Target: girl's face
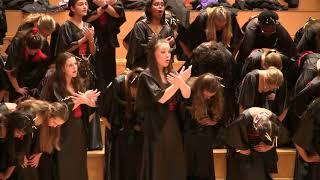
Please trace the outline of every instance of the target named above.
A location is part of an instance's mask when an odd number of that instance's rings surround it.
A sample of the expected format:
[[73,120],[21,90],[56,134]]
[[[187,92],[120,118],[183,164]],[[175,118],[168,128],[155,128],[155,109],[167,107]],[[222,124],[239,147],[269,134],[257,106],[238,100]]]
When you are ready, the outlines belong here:
[[215,25],[216,31],[219,31],[225,28],[227,22],[225,18],[223,17],[218,17],[214,19],[214,23]]
[[88,4],[86,0],[78,0],[73,7],[72,5],[71,7],[71,11],[75,14],[73,15],[83,16],[87,15],[88,8]]
[[158,66],[158,67],[163,68],[168,67],[168,66],[170,63],[171,56],[170,47],[169,43],[159,43],[158,46],[155,51],[155,56]]
[[160,20],[164,14],[165,4],[163,0],[154,0],[152,3],[151,12],[152,10],[152,17],[156,19],[159,19]]
[[212,92],[205,90],[204,89],[202,96],[203,94],[204,99],[208,100],[212,98],[216,93],[217,92]]
[[65,121],[60,117],[52,117],[48,119],[48,126],[53,127],[57,127],[62,125]]
[[78,72],[78,67],[77,62],[75,58],[76,57],[71,57],[67,59],[65,65],[64,64],[64,69],[65,77],[75,78],[77,76]]
[[265,90],[263,91],[267,92],[272,91],[279,88],[279,86],[277,85],[266,83],[265,88]]

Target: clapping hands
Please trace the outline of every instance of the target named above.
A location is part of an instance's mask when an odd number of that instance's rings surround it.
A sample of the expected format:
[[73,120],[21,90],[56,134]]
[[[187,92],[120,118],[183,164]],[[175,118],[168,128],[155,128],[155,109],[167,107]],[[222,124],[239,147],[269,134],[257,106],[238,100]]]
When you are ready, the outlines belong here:
[[96,105],[97,98],[99,97],[100,93],[101,92],[96,89],[94,90],[87,90],[86,92],[82,93],[83,92],[73,93],[72,95],[72,99],[75,105],[73,106],[76,107],[82,104],[85,104],[91,107],[95,107]]
[[185,67],[184,65],[178,74],[173,73],[169,73],[169,75],[167,75],[167,81],[172,84],[177,85],[179,87],[189,79],[191,75],[191,70],[192,66],[189,66],[186,70]]

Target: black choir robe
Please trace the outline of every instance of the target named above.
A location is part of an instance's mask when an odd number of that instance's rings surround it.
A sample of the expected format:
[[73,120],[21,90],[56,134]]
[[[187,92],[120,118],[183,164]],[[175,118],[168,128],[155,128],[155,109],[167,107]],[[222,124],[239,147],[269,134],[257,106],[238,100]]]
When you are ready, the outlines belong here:
[[[107,89],[104,91],[99,100],[99,106],[98,111],[100,116],[106,117],[111,125],[111,130],[106,129],[106,137],[105,158],[105,180],[138,180],[140,175],[142,159],[143,136],[143,132],[135,130],[133,126],[141,126],[141,120],[138,116],[138,113],[134,112],[128,118],[126,115],[127,102],[125,98],[126,97],[125,88],[125,75],[121,75],[111,82]],[[134,102],[132,102],[132,106],[134,106]]]
[[[302,117],[301,122],[298,128],[293,137],[293,142],[305,150],[309,156],[310,155],[315,154],[315,153],[320,154],[320,120],[318,115],[316,114],[311,115],[312,113],[309,114]],[[296,162],[295,163],[295,168],[294,179],[297,180],[315,180],[319,179],[320,175],[320,163],[308,163],[303,160],[299,155],[297,152]],[[306,113],[310,113],[308,111],[308,109]]]
[[[262,141],[259,136],[255,136],[255,131],[253,127],[253,118],[249,111],[250,110],[245,110],[236,120],[227,126],[222,135],[223,141],[228,148],[227,163],[227,180],[238,180],[240,176],[242,180],[265,180],[270,179],[269,173],[277,173],[277,165],[278,157],[276,151],[276,147],[267,152],[256,152],[253,148]],[[278,145],[284,144],[288,142],[289,140],[287,131],[282,125],[275,114],[273,114],[270,120],[274,123],[279,127],[278,141]],[[246,150],[250,148],[251,152],[250,155],[243,155],[235,151],[238,150]],[[266,144],[272,144],[270,141]]]

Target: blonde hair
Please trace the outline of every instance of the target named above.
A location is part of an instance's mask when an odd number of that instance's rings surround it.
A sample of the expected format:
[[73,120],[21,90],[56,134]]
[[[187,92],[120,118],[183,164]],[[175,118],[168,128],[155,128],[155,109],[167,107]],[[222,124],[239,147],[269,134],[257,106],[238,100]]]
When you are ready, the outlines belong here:
[[231,16],[230,12],[227,10],[222,6],[218,6],[218,7],[207,8],[206,11],[208,15],[207,23],[205,32],[206,32],[207,39],[210,41],[217,41],[216,31],[215,22],[214,20],[218,18],[221,18],[225,20],[226,21],[226,25],[223,30],[222,37],[222,42],[226,47],[230,46],[230,43],[232,35]]
[[33,13],[35,14],[31,14],[26,17],[23,22],[22,25],[30,23],[33,23],[38,26],[39,29],[44,29],[52,32],[53,31],[54,31],[56,27],[56,23],[54,19],[49,15],[48,15],[41,13]]
[[266,68],[273,66],[280,70],[282,69],[282,54],[277,51],[278,50],[272,49],[270,49],[268,50],[263,53],[265,65],[265,69]]
[[282,85],[284,80],[282,72],[280,70],[273,66],[269,67],[266,71],[266,82],[271,85],[277,85],[279,87]]

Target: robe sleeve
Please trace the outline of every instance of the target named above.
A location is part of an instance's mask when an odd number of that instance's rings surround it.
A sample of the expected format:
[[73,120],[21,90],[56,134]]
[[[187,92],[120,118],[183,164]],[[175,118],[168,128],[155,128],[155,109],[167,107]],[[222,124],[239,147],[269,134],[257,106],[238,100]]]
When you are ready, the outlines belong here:
[[224,129],[222,132],[223,135],[222,136],[223,141],[227,147],[232,148],[239,150],[245,150],[250,148],[249,144],[248,143],[248,138],[247,127],[250,122],[247,119],[245,114],[240,114],[238,118]]
[[302,118],[299,126],[293,137],[293,142],[301,147],[305,150],[309,150],[312,149],[312,140],[314,135],[313,132],[314,127],[313,122],[313,118]]
[[21,50],[22,42],[22,40],[20,38],[16,37],[15,36],[13,40],[7,49],[6,52],[8,56],[5,65],[4,69],[10,71],[14,70],[20,66],[22,62],[22,59],[18,56],[21,56],[22,55],[16,52],[20,50]]
[[248,73],[243,80],[241,85],[238,102],[239,104],[240,105],[245,109],[252,107],[253,107],[255,101],[255,97],[257,89],[256,88],[256,84],[258,83],[254,74],[250,73]]
[[60,53],[64,52],[68,50],[72,47],[71,43],[74,41],[72,37],[72,33],[71,28],[67,23],[66,21],[60,28],[59,28],[56,42],[56,46],[54,55],[56,56]]
[[198,16],[196,18],[185,31],[180,37],[179,35],[179,40],[185,44],[191,51],[203,42],[203,33],[205,28],[206,22],[206,12],[200,12]]
[[126,67],[130,68],[131,69],[137,65],[135,64],[142,63],[136,60],[146,56],[146,52],[145,52],[148,40],[148,36],[146,32],[145,26],[144,26],[142,21],[141,21],[137,23],[136,23],[134,27],[131,32],[129,43],[129,47],[127,55],[127,62]]

